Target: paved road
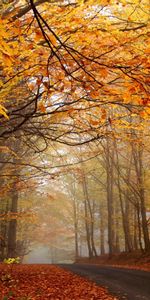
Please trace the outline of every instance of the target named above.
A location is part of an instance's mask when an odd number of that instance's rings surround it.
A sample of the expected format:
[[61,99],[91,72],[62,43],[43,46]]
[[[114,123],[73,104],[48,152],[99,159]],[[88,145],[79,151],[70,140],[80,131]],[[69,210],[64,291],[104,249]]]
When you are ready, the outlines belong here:
[[102,286],[106,287],[110,293],[114,295],[119,297],[119,299],[136,300],[150,300],[150,272],[135,270],[124,269],[118,268],[109,267],[83,264],[67,264],[65,265],[61,265],[62,268],[68,269],[79,275],[86,277],[91,280]]

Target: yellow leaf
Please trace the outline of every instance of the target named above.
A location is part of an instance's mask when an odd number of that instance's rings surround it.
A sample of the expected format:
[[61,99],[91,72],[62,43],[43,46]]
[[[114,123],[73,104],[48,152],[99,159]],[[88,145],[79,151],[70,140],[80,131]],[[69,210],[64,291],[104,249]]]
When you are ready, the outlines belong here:
[[129,103],[131,99],[130,100],[131,96],[128,92],[127,92],[123,94],[123,97],[124,103]]
[[57,40],[54,35],[51,35],[50,37],[50,41],[54,47],[57,43]]
[[145,110],[145,111],[149,116],[150,114],[150,107],[147,107]]
[[0,103],[0,114],[4,116],[5,118],[9,119],[9,118],[6,112],[6,110]]
[[13,61],[13,60],[8,54],[4,53],[3,54],[3,59],[6,66],[10,67],[12,65]]

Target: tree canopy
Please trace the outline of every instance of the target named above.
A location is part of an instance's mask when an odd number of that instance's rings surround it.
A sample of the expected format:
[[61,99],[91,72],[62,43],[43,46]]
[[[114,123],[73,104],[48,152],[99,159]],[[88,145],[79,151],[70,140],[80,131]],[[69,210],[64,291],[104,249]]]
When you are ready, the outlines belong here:
[[13,1],[7,4],[1,4],[1,31],[0,35],[1,45],[1,84],[1,137],[8,137],[19,129],[23,130],[26,135],[35,134],[45,140],[49,139],[73,145],[104,137],[113,128],[119,128],[137,127],[137,118],[147,119],[150,112],[149,97],[149,22],[148,1],[134,1],[130,2],[126,1],[31,1]]

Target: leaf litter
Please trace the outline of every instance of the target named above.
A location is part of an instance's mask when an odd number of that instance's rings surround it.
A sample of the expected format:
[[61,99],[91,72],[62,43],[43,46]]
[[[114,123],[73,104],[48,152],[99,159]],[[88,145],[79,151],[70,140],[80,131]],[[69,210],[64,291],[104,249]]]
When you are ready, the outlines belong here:
[[52,265],[13,265],[13,267],[2,264],[0,266],[0,300],[48,300],[46,299],[55,300],[117,300],[117,298],[109,294],[107,290],[97,285],[93,282],[74,274],[71,272],[63,269],[58,266]]

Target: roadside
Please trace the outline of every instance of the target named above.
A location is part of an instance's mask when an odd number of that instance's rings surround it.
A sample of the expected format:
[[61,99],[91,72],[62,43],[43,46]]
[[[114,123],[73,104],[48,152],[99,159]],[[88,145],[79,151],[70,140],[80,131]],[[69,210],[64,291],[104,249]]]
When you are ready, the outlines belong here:
[[77,259],[75,263],[84,264],[84,263],[89,264],[103,265],[117,267],[132,269],[142,270],[146,271],[150,271],[150,254],[142,254],[139,252],[136,252],[132,253],[125,253],[115,254],[110,257],[109,256],[108,254],[103,255],[96,257],[91,258],[83,257]]
[[0,264],[0,300],[100,300],[118,300],[115,296],[110,295],[105,288],[99,286],[95,283],[77,275],[67,270],[62,269],[58,266],[52,265],[11,265]]

